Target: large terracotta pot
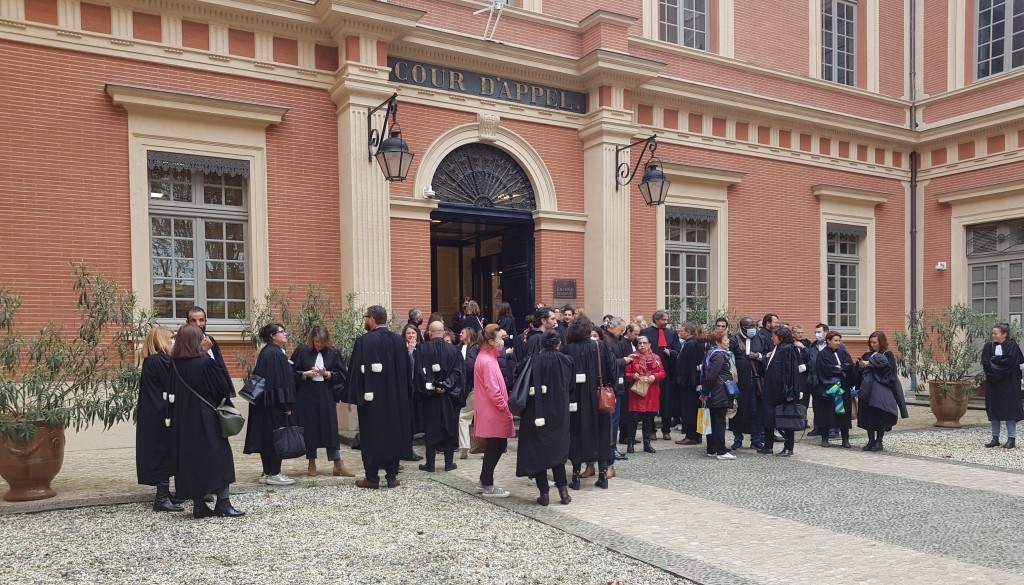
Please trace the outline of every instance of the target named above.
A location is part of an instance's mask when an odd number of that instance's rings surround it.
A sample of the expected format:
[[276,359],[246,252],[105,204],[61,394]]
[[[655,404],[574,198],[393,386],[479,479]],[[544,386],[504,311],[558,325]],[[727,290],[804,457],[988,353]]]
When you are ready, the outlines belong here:
[[929,381],[929,400],[932,413],[936,417],[935,427],[962,429],[960,421],[968,409],[968,404],[971,391],[975,386],[973,382],[947,382]]
[[59,472],[62,466],[64,456],[65,436],[63,427],[47,427],[40,421],[36,421],[36,434],[28,441],[11,440],[0,436],[0,475],[11,488],[3,497],[6,501],[31,501],[53,497],[57,494],[51,487],[51,482]]

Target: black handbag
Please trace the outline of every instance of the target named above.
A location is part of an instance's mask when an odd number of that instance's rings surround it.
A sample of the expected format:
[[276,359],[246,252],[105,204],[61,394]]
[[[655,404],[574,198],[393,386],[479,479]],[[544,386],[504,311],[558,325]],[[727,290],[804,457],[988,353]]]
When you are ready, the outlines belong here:
[[331,383],[330,388],[335,403],[344,401],[347,397],[347,388],[345,380]]
[[806,406],[795,401],[782,404],[775,407],[775,428],[779,430],[790,431],[803,431],[806,427]]
[[261,376],[252,374],[238,394],[244,399],[251,404],[255,404],[260,400],[266,385],[266,380]]
[[513,415],[520,415],[525,408],[530,392],[532,381],[532,356],[526,360],[520,373],[513,383],[509,393],[508,406]]
[[724,382],[724,386],[726,393],[729,398],[739,398],[741,394],[741,391],[738,384],[735,380],[729,379]]
[[245,423],[245,419],[233,405],[225,398],[219,406],[215,407],[205,399],[188,384],[183,379],[178,372],[172,359],[172,366],[179,381],[204,403],[212,409],[218,416],[223,438],[234,436],[240,433]]
[[288,425],[286,420],[286,426],[280,427],[273,430],[274,449],[276,454],[283,459],[289,459],[301,457],[306,454],[306,450],[304,438],[304,427],[298,426]]

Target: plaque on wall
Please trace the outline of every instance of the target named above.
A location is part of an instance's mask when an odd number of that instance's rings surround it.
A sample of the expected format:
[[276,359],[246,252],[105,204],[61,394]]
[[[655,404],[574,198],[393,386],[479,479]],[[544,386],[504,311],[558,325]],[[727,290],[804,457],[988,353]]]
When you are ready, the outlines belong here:
[[574,279],[554,279],[554,292],[553,297],[557,305],[559,301],[573,301],[577,300],[577,281]]

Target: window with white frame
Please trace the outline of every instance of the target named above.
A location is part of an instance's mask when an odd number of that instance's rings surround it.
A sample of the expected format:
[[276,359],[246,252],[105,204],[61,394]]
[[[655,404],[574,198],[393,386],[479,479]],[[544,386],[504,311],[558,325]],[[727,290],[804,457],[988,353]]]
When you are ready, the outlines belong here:
[[829,223],[826,254],[827,276],[827,321],[832,327],[840,330],[855,331],[859,329],[859,293],[861,257],[860,259],[861,243],[866,234],[865,227]]
[[981,79],[1019,67],[1024,65],[1024,0],[978,0],[976,4],[976,78]]
[[968,227],[967,250],[969,297],[972,308],[983,313],[997,316],[1001,320],[1020,323],[1024,314],[1024,220],[1012,220]]
[[700,50],[707,50],[708,0],[659,0],[659,20],[660,40]]
[[151,280],[153,308],[160,318],[180,323],[186,319],[188,309],[196,305],[204,307],[211,323],[248,318],[249,291],[247,255],[249,161],[164,152],[148,151],[147,156],[150,195],[149,212]]
[[711,255],[710,233],[712,225],[717,219],[717,213],[713,210],[668,206],[666,210],[665,229],[665,296],[666,306],[679,308],[680,322],[687,320],[688,314],[696,309],[706,311],[709,294]]
[[822,0],[822,79],[851,86],[856,84],[856,17],[857,5],[855,0]]

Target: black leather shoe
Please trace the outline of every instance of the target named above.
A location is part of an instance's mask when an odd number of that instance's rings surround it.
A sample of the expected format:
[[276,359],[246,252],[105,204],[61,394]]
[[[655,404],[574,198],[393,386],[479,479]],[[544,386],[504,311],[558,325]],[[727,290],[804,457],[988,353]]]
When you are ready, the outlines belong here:
[[773,454],[773,450],[771,449],[764,448],[760,448],[758,449],[757,449],[756,453],[760,454],[769,455]]
[[613,454],[613,459],[617,461],[623,461],[628,460],[628,457],[624,454],[620,452],[616,451]]
[[656,453],[656,451],[651,445],[650,441],[648,440],[644,442],[643,451],[647,453]]
[[580,475],[578,471],[573,471],[571,479],[569,486],[574,490],[580,490],[581,486],[580,485]]
[[876,452],[882,451],[884,450],[882,441],[878,441],[871,447],[871,451]]
[[414,462],[423,460],[424,457],[414,453],[404,455],[401,459],[405,461],[410,461]]
[[419,465],[418,466],[419,470],[432,473],[436,471],[435,470],[434,466],[429,466],[426,464],[421,464]]
[[202,499],[193,500],[193,517],[197,519],[212,517],[214,513],[205,503]]
[[567,486],[562,486],[558,488],[560,499],[560,503],[563,505],[567,505],[573,500],[569,494]]
[[869,441],[867,445],[862,448],[863,451],[872,451],[874,450],[875,442],[873,441]]
[[992,448],[997,447],[1000,445],[998,436],[993,436],[991,441],[990,442],[983,445],[987,448]]
[[631,440],[627,442],[627,451],[625,451],[629,454],[634,454],[635,452],[634,446],[635,442],[635,441]]
[[778,457],[789,457],[793,455],[792,451],[788,449],[784,449],[784,450],[777,454],[775,455]]
[[447,471],[452,471],[458,468],[457,464],[453,462],[449,464],[446,464],[444,469],[447,473]]
[[608,489],[608,483],[607,472],[601,471],[599,474],[598,479],[595,484],[596,487],[604,489]]
[[812,429],[811,431],[807,433],[807,436],[820,436],[821,434],[820,430],[818,429]]
[[549,496],[548,492],[542,492],[536,500],[536,502],[542,506],[548,506],[549,502]]
[[1003,448],[1008,449],[1014,449],[1015,447],[1015,438],[1009,438],[1005,444],[1004,443]]
[[219,517],[225,517],[234,518],[243,516],[246,514],[239,510],[235,509],[228,498],[218,499],[213,514]]
[[181,506],[174,503],[168,498],[164,497],[164,498],[157,497],[154,502],[153,507],[153,512],[183,512],[184,508]]

